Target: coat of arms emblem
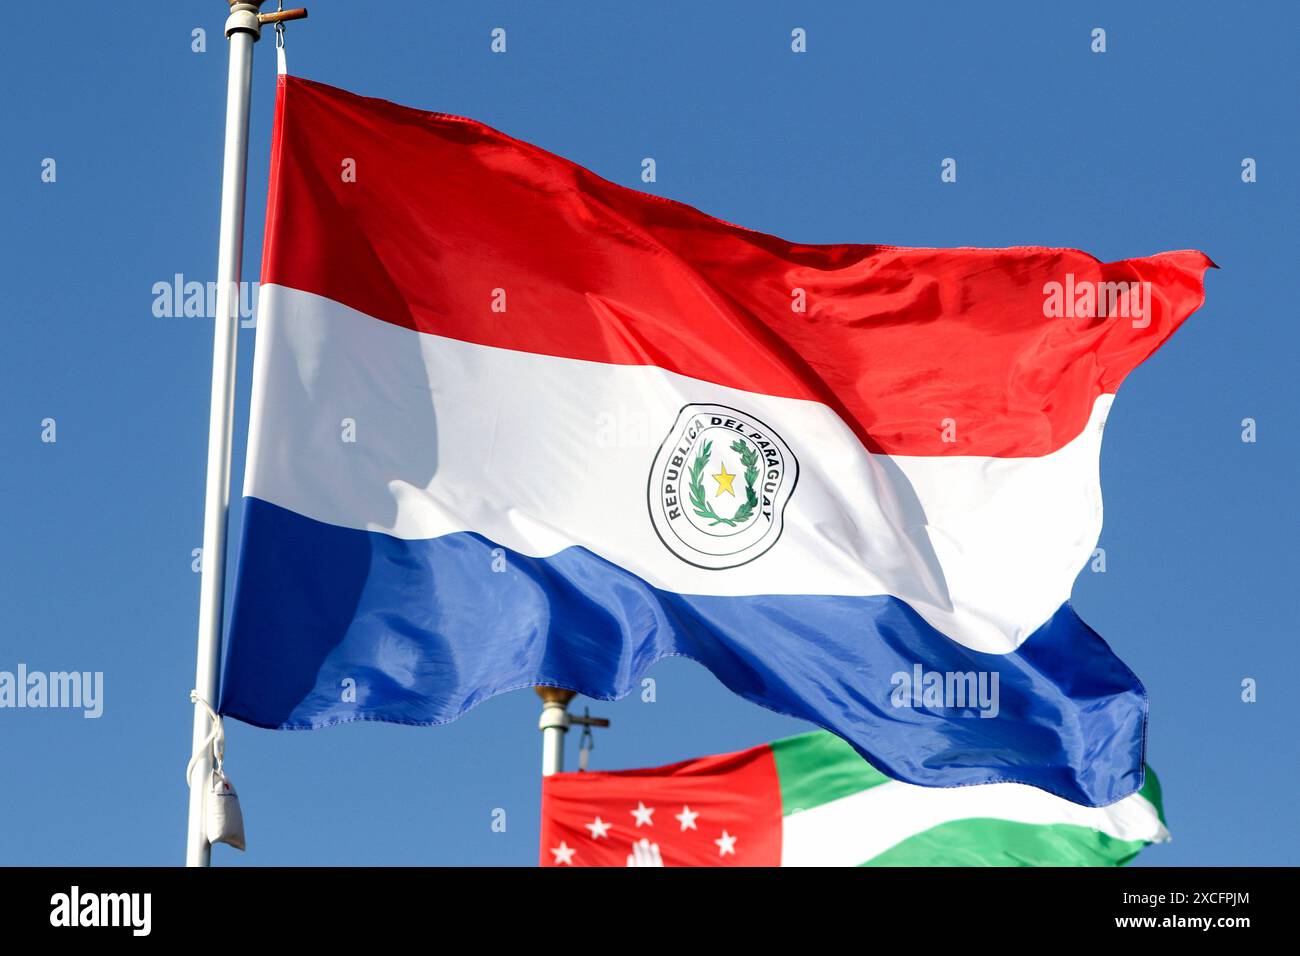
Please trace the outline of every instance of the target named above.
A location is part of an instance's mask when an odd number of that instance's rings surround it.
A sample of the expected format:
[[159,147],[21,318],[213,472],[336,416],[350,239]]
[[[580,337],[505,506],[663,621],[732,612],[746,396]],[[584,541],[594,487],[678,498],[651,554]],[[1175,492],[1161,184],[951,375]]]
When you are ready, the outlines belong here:
[[798,463],[787,445],[769,426],[743,411],[722,405],[690,404],[682,409],[655,457],[648,486],[649,512],[656,532],[665,545],[682,560],[702,568],[719,570],[749,563],[770,549],[781,535],[784,509],[797,481]]

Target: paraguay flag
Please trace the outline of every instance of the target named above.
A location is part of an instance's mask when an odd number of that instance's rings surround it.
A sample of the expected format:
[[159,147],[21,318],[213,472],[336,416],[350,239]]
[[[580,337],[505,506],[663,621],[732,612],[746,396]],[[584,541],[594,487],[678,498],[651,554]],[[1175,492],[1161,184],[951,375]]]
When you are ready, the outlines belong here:
[[838,733],[888,776],[925,787],[1022,782],[1082,804],[1107,805],[1142,787],[1146,700],[1141,683],[1068,606],[1072,580],[1093,552],[1103,520],[1097,463],[1103,426],[1117,387],[1201,302],[1206,256],[1189,250],[1107,264],[1068,248],[936,249],[794,243],[725,223],[684,205],[616,186],[569,162],[470,120],[406,108],[282,76],[275,125],[244,496],[245,516],[221,712],[266,728],[308,728],[361,719],[436,725],[503,691],[541,683],[604,699],[624,695],[657,660],[676,654],[698,660],[739,696]]

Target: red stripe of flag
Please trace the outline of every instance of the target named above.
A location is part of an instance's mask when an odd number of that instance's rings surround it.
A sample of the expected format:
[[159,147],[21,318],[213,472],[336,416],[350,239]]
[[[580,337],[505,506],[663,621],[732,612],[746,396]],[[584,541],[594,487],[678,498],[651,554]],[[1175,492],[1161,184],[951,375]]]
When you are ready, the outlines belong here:
[[[871,245],[794,243],[722,222],[692,208],[610,183],[577,165],[473,121],[406,108],[297,78],[282,77],[273,148],[268,237],[261,280],[320,294],[386,322],[482,345],[619,365],[651,365],[739,389],[824,403],[839,413],[871,451],[916,455],[1038,456],[1056,450],[1081,432],[1099,395],[1115,389],[1203,301],[1204,254],[1188,251],[1104,264],[1081,251],[1035,247],[1000,249],[913,249]],[[1151,282],[1152,320],[1140,329],[1126,318],[1046,317],[1044,286],[1051,282],[1085,283]],[[497,288],[506,293],[505,314],[490,309]],[[797,289],[806,294],[806,312],[792,311]]]

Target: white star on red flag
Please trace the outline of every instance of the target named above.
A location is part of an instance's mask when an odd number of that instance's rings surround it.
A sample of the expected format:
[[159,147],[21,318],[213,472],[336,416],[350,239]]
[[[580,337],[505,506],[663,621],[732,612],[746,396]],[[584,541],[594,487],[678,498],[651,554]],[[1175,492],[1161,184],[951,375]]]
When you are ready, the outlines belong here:
[[728,834],[728,832],[724,829],[720,838],[713,841],[719,848],[719,856],[735,855],[735,846],[737,838]]
[[593,822],[583,825],[591,831],[591,839],[597,839],[603,837],[608,838],[607,834],[612,824],[603,821],[598,814]]
[[691,811],[688,805],[683,805],[682,812],[673,817],[681,822],[681,831],[698,829],[695,822],[700,812]]
[[647,808],[642,801],[638,801],[638,808],[629,812],[635,817],[637,829],[644,825],[649,826],[653,826],[652,814],[655,808]]
[[575,851],[573,848],[569,848],[563,839],[559,846],[550,850],[555,858],[554,865],[571,865]]

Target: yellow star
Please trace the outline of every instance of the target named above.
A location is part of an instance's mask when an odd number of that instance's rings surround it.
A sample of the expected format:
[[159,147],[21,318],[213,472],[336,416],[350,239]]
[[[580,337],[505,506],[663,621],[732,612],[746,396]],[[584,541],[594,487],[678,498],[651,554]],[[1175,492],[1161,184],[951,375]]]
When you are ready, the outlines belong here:
[[718,489],[715,493],[715,498],[725,492],[735,497],[735,493],[732,486],[733,481],[736,475],[730,474],[726,471],[725,462],[723,462],[721,472],[712,476],[718,483]]

